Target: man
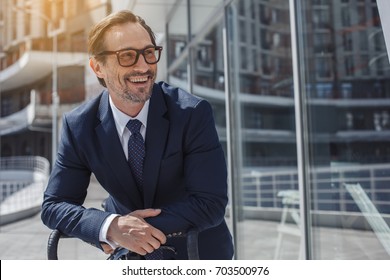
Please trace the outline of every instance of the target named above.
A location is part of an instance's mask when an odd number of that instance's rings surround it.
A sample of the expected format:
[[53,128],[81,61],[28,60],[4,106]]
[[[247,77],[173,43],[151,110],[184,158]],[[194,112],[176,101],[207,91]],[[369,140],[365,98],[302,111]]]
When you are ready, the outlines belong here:
[[[90,66],[103,86],[107,88],[96,98],[82,105],[63,117],[63,130],[57,158],[44,196],[42,219],[47,226],[95,245],[108,253],[118,247],[123,247],[148,259],[157,251],[164,251],[162,259],[187,259],[186,239],[178,237],[191,229],[199,230],[199,259],[232,259],[233,253],[232,239],[224,219],[227,202],[227,170],[223,152],[217,135],[210,105],[205,101],[163,82],[155,83],[157,67],[162,48],[156,45],[153,32],[140,17],[128,11],[120,11],[105,18],[90,30],[89,40]],[[93,173],[101,185],[110,195],[106,202],[106,212],[96,209],[87,209],[82,206],[86,196],[91,174]],[[160,249],[162,245],[175,247],[176,253]]]

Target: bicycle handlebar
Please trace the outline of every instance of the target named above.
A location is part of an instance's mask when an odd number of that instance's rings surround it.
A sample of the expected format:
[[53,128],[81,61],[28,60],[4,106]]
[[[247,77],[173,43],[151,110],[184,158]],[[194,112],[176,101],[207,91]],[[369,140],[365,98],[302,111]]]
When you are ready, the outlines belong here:
[[[57,229],[53,229],[48,238],[47,249],[47,254],[48,260],[58,260],[58,246],[60,238],[71,238],[71,237],[61,232]],[[198,231],[193,229],[188,231],[183,237],[187,237],[187,244],[188,260],[199,260],[198,243]],[[108,258],[107,260],[117,260],[121,259],[130,252],[128,249],[122,248],[117,248]],[[169,249],[175,249],[167,246],[161,246],[163,250],[165,248]]]

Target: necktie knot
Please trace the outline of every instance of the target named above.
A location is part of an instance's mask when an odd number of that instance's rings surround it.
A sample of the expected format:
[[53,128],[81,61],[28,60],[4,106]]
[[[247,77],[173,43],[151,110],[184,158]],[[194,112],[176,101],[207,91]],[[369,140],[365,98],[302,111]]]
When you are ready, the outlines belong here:
[[131,119],[131,121],[130,119],[126,126],[130,131],[132,134],[137,133],[141,132],[140,131],[141,126],[142,124],[139,120],[135,119]]

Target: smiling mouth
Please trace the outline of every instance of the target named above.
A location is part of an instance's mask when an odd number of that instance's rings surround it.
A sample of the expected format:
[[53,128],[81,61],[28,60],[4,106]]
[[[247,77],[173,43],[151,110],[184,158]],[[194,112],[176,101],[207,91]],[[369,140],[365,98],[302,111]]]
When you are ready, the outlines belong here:
[[128,80],[132,83],[143,83],[147,82],[149,78],[148,77],[148,76],[144,77],[130,77]]

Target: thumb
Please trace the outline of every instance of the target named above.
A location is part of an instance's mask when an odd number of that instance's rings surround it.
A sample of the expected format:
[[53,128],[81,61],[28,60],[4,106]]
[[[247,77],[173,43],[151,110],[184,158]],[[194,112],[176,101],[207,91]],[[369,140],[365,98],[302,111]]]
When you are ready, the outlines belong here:
[[161,213],[161,209],[155,209],[149,208],[147,209],[137,210],[130,213],[130,215],[135,216],[142,218],[154,217],[157,216]]

